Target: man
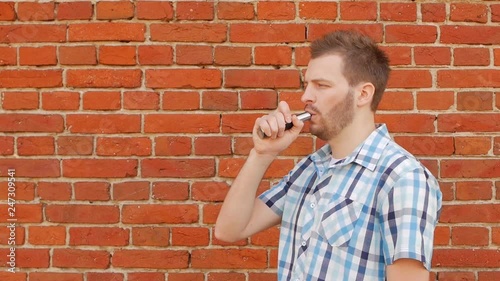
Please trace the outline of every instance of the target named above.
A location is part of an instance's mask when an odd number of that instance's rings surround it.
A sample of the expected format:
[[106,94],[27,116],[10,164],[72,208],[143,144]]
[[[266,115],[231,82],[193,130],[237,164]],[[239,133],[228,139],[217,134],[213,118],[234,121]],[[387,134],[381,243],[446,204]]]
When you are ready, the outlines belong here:
[[[311,44],[311,58],[305,76],[305,90],[301,99],[305,105],[305,110],[311,113],[310,132],[327,142],[325,146],[302,160],[274,187],[255,198],[257,188],[266,170],[274,159],[296,139],[304,124],[290,110],[286,102],[281,102],[275,112],[257,119],[253,129],[254,146],[228,193],[216,223],[215,236],[221,240],[234,241],[245,238],[281,222],[278,265],[278,280],[326,281],[375,280],[428,281],[431,262],[434,230],[441,207],[441,194],[436,179],[411,155],[391,140],[384,124],[375,124],[374,115],[385,88],[390,70],[387,57],[368,37],[349,31],[338,31],[327,35]],[[293,127],[285,132],[285,123],[293,122]],[[260,138],[257,133],[260,129],[268,138]]]

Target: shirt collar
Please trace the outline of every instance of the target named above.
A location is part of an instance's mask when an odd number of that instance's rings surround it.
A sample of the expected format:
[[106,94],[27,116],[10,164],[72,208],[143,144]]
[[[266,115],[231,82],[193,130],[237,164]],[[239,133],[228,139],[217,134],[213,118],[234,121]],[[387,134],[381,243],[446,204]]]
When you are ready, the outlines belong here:
[[[376,165],[380,158],[384,149],[391,139],[389,133],[385,124],[376,124],[376,128],[358,147],[354,149],[352,153],[347,156],[344,161],[343,161],[335,166],[347,165],[352,162],[354,162],[372,171],[376,168]],[[331,148],[328,143],[310,156],[311,160],[317,164],[328,165],[331,159]]]

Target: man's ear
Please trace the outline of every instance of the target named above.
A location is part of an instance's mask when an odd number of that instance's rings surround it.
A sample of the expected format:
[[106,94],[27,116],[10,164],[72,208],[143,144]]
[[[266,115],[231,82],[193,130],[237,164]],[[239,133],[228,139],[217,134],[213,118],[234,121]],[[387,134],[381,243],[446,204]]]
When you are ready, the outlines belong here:
[[375,88],[373,84],[368,82],[364,82],[366,83],[362,83],[356,88],[358,88],[357,103],[358,107],[363,107],[367,105],[370,106],[374,96]]

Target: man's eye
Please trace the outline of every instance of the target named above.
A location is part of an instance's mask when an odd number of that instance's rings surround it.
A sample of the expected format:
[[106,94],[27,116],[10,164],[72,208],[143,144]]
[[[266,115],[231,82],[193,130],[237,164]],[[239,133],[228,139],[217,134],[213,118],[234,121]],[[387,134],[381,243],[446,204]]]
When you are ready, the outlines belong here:
[[330,87],[326,84],[318,84],[318,87],[323,88]]

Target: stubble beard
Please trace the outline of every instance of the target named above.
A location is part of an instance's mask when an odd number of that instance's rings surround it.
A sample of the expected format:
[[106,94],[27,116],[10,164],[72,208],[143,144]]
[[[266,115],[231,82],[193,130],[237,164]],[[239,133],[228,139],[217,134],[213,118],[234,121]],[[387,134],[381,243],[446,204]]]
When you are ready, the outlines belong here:
[[319,124],[312,124],[310,127],[310,132],[314,135],[323,140],[327,141],[335,137],[346,127],[351,124],[354,118],[354,92],[350,88],[346,96],[343,100],[328,111],[327,113],[323,114],[320,112],[316,111],[321,117]]

